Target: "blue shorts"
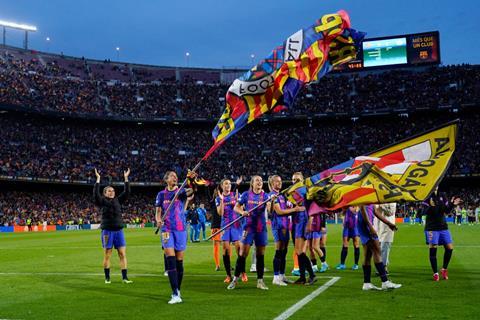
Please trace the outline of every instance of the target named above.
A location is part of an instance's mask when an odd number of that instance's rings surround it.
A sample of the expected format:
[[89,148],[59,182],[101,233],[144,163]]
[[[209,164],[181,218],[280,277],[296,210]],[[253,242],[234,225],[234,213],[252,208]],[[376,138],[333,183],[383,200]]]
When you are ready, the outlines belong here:
[[187,231],[164,231],[161,233],[161,237],[162,247],[165,249],[169,248],[173,248],[176,251],[184,251],[186,250],[187,238]]
[[255,241],[255,246],[266,246],[268,243],[268,235],[267,231],[261,232],[253,232],[248,230],[244,230],[243,233],[241,243],[242,241],[242,244],[250,245],[251,246]]
[[223,233],[221,239],[221,241],[235,242],[240,240],[242,235],[242,229],[233,227],[228,227]]
[[282,241],[283,242],[288,242],[290,238],[289,230],[282,228],[284,229],[272,229],[272,232],[275,243],[276,242]]
[[359,233],[357,228],[352,229],[348,228],[343,228],[343,237],[347,237],[348,239],[352,239],[359,236]]
[[322,235],[320,231],[311,231],[313,232],[306,233],[306,239],[308,240],[315,239],[319,239],[323,236]]
[[111,249],[113,248],[117,249],[121,247],[126,247],[126,242],[124,234],[122,229],[117,231],[102,230],[101,234],[102,246],[105,249]]
[[367,229],[359,226],[358,231],[358,232],[362,245],[366,245],[369,241],[374,240],[378,240],[378,236],[373,237]]
[[449,230],[442,230],[440,231],[425,231],[426,243],[428,245],[446,245],[452,243],[453,241],[450,233]]
[[298,238],[306,238],[306,226],[307,222],[303,222],[295,224],[295,239]]

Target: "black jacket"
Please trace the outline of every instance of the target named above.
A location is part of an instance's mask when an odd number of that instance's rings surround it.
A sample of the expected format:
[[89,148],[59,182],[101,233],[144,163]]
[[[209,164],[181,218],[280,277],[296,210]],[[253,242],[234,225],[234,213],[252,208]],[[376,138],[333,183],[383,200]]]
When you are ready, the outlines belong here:
[[445,215],[450,213],[454,206],[452,203],[447,200],[445,196],[442,196],[434,199],[436,204],[437,205],[433,206],[427,205],[423,213],[426,217],[425,227],[425,231],[437,231],[448,230],[448,225],[445,218]]
[[123,227],[122,211],[121,204],[126,201],[130,193],[130,186],[128,182],[125,181],[124,190],[119,196],[112,199],[109,199],[103,196],[100,191],[100,185],[97,183],[95,183],[93,192],[95,203],[100,209],[102,215],[101,218],[101,229],[104,230],[117,231],[122,229]]

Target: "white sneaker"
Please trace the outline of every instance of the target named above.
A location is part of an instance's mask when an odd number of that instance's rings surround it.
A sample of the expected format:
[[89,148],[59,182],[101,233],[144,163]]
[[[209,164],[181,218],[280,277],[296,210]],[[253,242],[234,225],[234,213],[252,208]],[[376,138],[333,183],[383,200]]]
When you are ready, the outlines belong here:
[[315,273],[318,273],[319,271],[318,266],[317,265],[313,265],[312,268]]
[[109,279],[105,279],[105,284],[111,284],[111,280]]
[[403,285],[399,284],[396,284],[388,280],[389,281],[383,282],[382,283],[382,290],[396,289],[401,287]]
[[294,281],[289,279],[284,275],[280,275],[279,278],[280,276],[280,280],[287,284],[293,284],[294,282]]
[[257,271],[256,266],[256,264],[252,264],[250,268],[250,272],[256,272]]
[[264,279],[260,279],[258,280],[257,281],[257,288],[263,290],[269,290],[269,289],[265,284],[263,280]]
[[164,276],[168,276],[168,271],[165,271],[164,274]]
[[287,286],[287,282],[286,284],[279,276],[274,276],[274,278],[272,282],[272,284],[280,286]]
[[373,290],[383,290],[380,288],[375,286],[371,283],[364,283],[362,289],[362,290],[366,291]]
[[227,287],[228,290],[232,290],[235,289],[236,285],[238,282],[238,281],[237,277],[234,277],[234,278]]
[[173,295],[172,294],[171,299],[168,303],[169,304],[175,304],[182,303],[182,300],[180,296],[178,295]]

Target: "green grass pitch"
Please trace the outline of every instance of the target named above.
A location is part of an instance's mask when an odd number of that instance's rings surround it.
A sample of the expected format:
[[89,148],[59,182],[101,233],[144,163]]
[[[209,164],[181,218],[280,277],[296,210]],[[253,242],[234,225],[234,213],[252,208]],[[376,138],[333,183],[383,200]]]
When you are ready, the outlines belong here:
[[[212,256],[212,244],[204,242],[188,245],[185,257],[185,275],[182,287],[183,304],[171,306],[167,304],[170,293],[168,278],[163,276],[163,261],[158,237],[153,235],[153,229],[127,229],[126,233],[129,276],[135,282],[130,285],[122,284],[116,256],[112,261],[112,284],[107,285],[103,283],[102,254],[99,230],[24,234],[0,234],[0,319],[228,319],[272,319],[321,286],[333,277],[341,277],[338,281],[290,317],[294,319],[477,319],[480,309],[480,226],[450,226],[455,246],[453,257],[449,269],[450,281],[432,282],[427,248],[424,244],[423,226],[400,225],[391,253],[391,279],[404,285],[401,289],[388,292],[363,292],[361,288],[363,280],[362,270],[337,271],[332,269],[338,263],[341,243],[341,226],[329,225],[327,260],[331,269],[320,276],[319,281],[312,287],[297,286],[275,287],[271,284],[274,247],[271,240],[267,249],[266,266],[270,271],[266,273],[266,282],[270,289],[266,293],[255,288],[255,274],[248,273],[250,281],[246,284],[240,283],[237,290],[227,291],[223,282],[224,271],[215,272]],[[347,267],[353,264],[353,250],[349,250]],[[291,271],[291,246],[286,270]],[[442,263],[443,248],[438,251],[439,267]],[[378,285],[381,281],[372,274],[372,282]]]

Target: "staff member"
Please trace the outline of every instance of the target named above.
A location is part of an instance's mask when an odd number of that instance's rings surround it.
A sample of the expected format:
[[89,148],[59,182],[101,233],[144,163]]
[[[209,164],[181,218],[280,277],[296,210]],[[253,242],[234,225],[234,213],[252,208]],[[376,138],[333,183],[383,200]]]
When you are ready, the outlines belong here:
[[123,227],[122,210],[121,206],[127,199],[130,193],[130,188],[128,180],[130,169],[124,172],[124,191],[117,197],[115,197],[115,189],[111,186],[106,186],[103,190],[103,196],[100,192],[100,175],[95,167],[96,181],[93,192],[95,204],[100,208],[101,214],[101,227],[102,231],[101,235],[102,245],[104,252],[103,264],[106,284],[110,284],[110,261],[113,247],[117,250],[120,261],[123,283],[132,283],[127,276],[126,242],[123,231]]

